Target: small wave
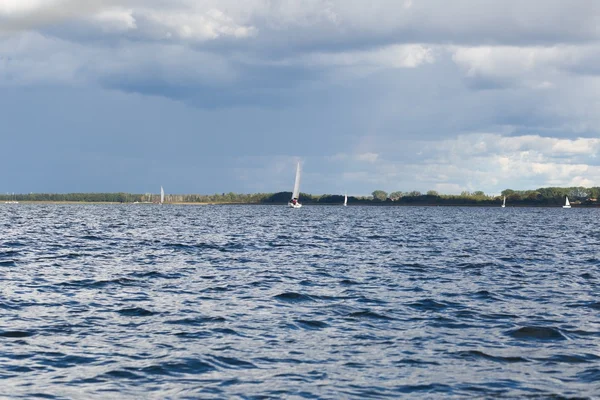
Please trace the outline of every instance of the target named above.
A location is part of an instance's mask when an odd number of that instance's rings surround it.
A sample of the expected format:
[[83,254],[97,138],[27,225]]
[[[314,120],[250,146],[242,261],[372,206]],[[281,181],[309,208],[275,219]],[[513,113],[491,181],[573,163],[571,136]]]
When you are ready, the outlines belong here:
[[18,338],[29,337],[34,335],[34,333],[29,331],[0,331],[0,337],[14,338]]
[[253,369],[258,367],[250,362],[242,360],[237,358],[232,357],[216,356],[211,357],[218,363],[222,366],[226,368],[241,369]]
[[5,366],[4,365],[3,370],[11,372],[20,373],[28,373],[34,371],[33,369],[26,366]]
[[73,355],[67,355],[54,362],[53,363],[53,367],[62,368],[69,368],[78,365],[83,365],[92,363],[98,360],[96,358],[88,357]]
[[212,330],[214,332],[223,334],[228,335],[244,337],[245,336],[234,330],[229,328],[216,328]]
[[216,292],[226,292],[231,290],[228,285],[224,285],[226,286],[217,286],[209,287],[205,289],[204,288],[201,292],[205,293]]
[[595,383],[597,384],[600,380],[600,369],[598,368],[591,368],[577,374],[577,378],[581,381],[587,383]]
[[429,269],[426,265],[419,263],[406,263],[395,266],[394,266],[404,271],[415,272],[425,272]]
[[569,338],[562,333],[559,329],[551,327],[535,326],[527,326],[519,328],[505,332],[510,336],[517,339],[532,340],[566,340]]
[[572,364],[589,363],[593,362],[597,363],[600,357],[593,354],[576,355],[576,354],[572,355],[564,354],[558,354],[560,355],[555,355],[551,357],[542,359],[538,359],[538,361],[541,361],[553,363],[565,363]]
[[383,300],[378,299],[374,299],[363,296],[361,296],[355,300],[359,303],[372,304],[386,304],[387,302]]
[[474,293],[469,296],[476,299],[484,300],[488,300],[499,301],[501,300],[494,294],[486,290],[481,290],[479,291]]
[[176,279],[181,277],[182,275],[178,273],[172,274],[167,274],[157,271],[149,271],[145,272],[133,272],[128,275],[138,279],[142,278],[159,279]]
[[416,309],[430,311],[439,311],[444,309],[448,307],[447,305],[436,301],[432,299],[424,299],[413,303],[409,303],[408,306]]
[[349,317],[353,318],[366,319],[387,320],[394,320],[394,318],[385,315],[370,311],[367,310],[365,311],[354,312],[348,315]]
[[340,281],[340,284],[345,285],[359,285],[359,283],[353,280],[348,279],[344,279]]
[[210,250],[227,251],[223,249],[227,248],[226,247],[208,243],[185,244],[183,243],[164,243],[163,246],[170,249],[179,250],[191,251],[195,252],[199,250]]
[[295,292],[286,292],[281,294],[274,296],[274,298],[280,301],[289,302],[291,303],[304,302],[314,301],[315,299],[311,296]]
[[90,254],[88,253],[84,253],[68,252],[70,253],[51,255],[53,256],[42,256],[37,258],[38,261],[43,260],[73,260]]
[[464,270],[481,270],[487,268],[493,268],[497,267],[497,264],[489,262],[484,262],[482,263],[460,263],[456,265],[459,269]]
[[101,237],[96,235],[85,235],[80,238],[82,239],[87,240],[100,241],[105,239]]
[[127,316],[151,316],[156,314],[158,314],[154,312],[140,307],[135,307],[133,308],[127,308],[119,310],[117,312],[122,315]]
[[395,389],[396,392],[403,393],[452,393],[452,387],[444,384],[428,384],[426,385],[404,385],[399,387]]
[[398,366],[405,365],[411,365],[416,366],[421,365],[425,366],[430,365],[441,365],[437,362],[433,361],[428,361],[418,360],[410,358],[406,358],[398,361],[395,361],[394,364]]
[[12,267],[17,266],[16,262],[12,260],[6,260],[4,261],[0,261],[0,267]]
[[114,285],[119,285],[126,286],[138,284],[138,281],[127,278],[118,278],[110,280],[101,280],[97,281],[89,279],[77,280],[58,283],[62,286],[71,286],[91,288],[103,288],[107,286]]
[[470,360],[483,359],[497,362],[510,363],[526,362],[530,361],[525,358],[518,356],[496,356],[490,355],[481,351],[475,350],[471,350],[467,351],[462,351],[455,353],[456,356],[463,359],[468,359]]
[[208,331],[196,331],[194,332],[178,332],[174,334],[176,336],[181,338],[196,339],[203,338],[207,338],[212,336],[212,332]]
[[292,364],[296,365],[303,364],[315,364],[316,362],[309,360],[305,360],[294,358],[284,358],[264,357],[259,357],[255,360],[261,361],[262,363],[275,364]]
[[26,244],[21,242],[10,241],[4,243],[3,246],[10,247],[24,247],[28,246]]
[[214,371],[216,368],[208,363],[197,359],[185,359],[178,362],[167,362],[142,368],[138,371],[151,375],[163,375],[186,374],[199,374]]
[[321,321],[311,320],[295,320],[296,323],[301,327],[305,329],[312,330],[316,330],[325,328],[329,326],[327,323]]
[[516,315],[512,314],[495,313],[493,314],[482,314],[481,317],[483,319],[498,320],[511,319],[515,319],[520,318]]
[[592,336],[600,336],[600,332],[598,331],[594,331],[576,330],[569,330],[568,333],[571,336],[579,336],[583,337]]
[[455,320],[447,318],[435,318],[431,324],[431,326],[438,327],[446,329],[467,329],[472,328],[477,325],[466,324],[466,323],[455,322]]
[[119,369],[120,370],[115,370],[109,371],[97,377],[100,378],[113,378],[120,379],[137,380],[142,378],[142,376],[127,370]]
[[34,392],[27,396],[28,398],[32,398],[51,399],[49,400],[56,399],[60,399],[65,397],[60,397],[45,393],[39,392]]
[[590,308],[596,310],[600,310],[600,302],[583,302],[579,303],[576,303],[568,304],[567,307],[574,308],[580,308],[578,307],[585,308]]
[[195,318],[187,318],[175,320],[166,321],[165,324],[186,325],[192,325],[190,326],[200,325],[208,323],[219,323],[226,322],[226,319],[222,317],[199,317]]

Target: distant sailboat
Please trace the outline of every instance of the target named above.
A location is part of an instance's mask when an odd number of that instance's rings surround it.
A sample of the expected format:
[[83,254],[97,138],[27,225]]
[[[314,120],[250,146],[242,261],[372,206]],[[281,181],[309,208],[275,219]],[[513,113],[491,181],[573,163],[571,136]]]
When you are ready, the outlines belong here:
[[13,192],[11,197],[10,200],[6,201],[5,200],[5,204],[17,204],[19,203],[16,199],[15,193]]
[[296,174],[294,188],[292,195],[292,199],[288,202],[288,206],[294,208],[298,208],[302,207],[298,200],[299,199],[300,181],[300,164],[299,161],[297,165]]
[[503,197],[503,202],[501,207],[504,208],[505,208],[506,204],[506,196]]
[[343,206],[347,206],[347,202],[348,198],[346,193],[344,197],[344,202]]
[[571,206],[567,195],[566,197],[565,206],[564,204],[563,208],[571,208]]
[[163,187],[161,185],[160,192],[160,204],[162,205],[164,202],[165,195]]

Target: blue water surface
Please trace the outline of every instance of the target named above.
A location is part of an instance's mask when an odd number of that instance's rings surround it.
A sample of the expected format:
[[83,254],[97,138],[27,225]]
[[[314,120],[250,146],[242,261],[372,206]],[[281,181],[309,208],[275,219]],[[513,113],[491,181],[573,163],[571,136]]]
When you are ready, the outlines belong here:
[[277,206],[61,205],[0,204],[0,396],[14,398],[236,398],[240,399],[315,398],[592,398],[600,393],[600,209],[522,208],[304,206],[300,210]]

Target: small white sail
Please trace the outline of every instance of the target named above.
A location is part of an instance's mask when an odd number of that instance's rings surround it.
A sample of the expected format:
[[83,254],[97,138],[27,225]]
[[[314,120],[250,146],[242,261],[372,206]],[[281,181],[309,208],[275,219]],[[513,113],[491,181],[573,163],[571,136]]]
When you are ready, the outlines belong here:
[[291,200],[288,202],[288,206],[289,206],[293,208],[299,208],[302,206],[299,202],[300,184],[300,178],[301,172],[300,168],[300,164],[298,161],[296,172],[295,182]]
[[503,203],[501,207],[504,208],[505,208],[506,204],[506,196],[504,196],[503,199]]
[[567,195],[566,197],[565,206],[564,204],[563,208],[571,208],[571,206]]
[[344,204],[342,205],[347,206],[347,201],[348,199],[347,194],[345,194],[344,199]]
[[300,168],[300,164],[298,161],[296,172],[295,182],[292,197],[292,199],[297,199],[299,198],[300,184],[300,178],[301,172]]
[[164,203],[164,199],[165,195],[163,187],[161,185],[160,192],[160,204],[163,204]]
[[296,167],[296,180],[294,183],[294,190],[292,193],[292,199],[296,199],[297,200],[300,195],[300,163],[298,163],[298,165]]

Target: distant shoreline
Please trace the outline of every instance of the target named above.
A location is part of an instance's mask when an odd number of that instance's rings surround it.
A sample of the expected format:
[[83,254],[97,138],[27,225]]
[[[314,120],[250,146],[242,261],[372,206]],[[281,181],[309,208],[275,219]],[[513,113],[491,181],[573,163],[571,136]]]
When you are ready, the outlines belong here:
[[[501,208],[500,204],[420,204],[416,203],[414,204],[383,202],[377,203],[364,203],[348,204],[348,207],[453,207],[486,208]],[[21,204],[28,205],[109,205],[152,206],[162,206],[158,203],[104,202],[100,201],[96,202],[86,201],[20,201],[17,203],[8,203],[0,202],[0,206],[13,206]],[[165,202],[163,206],[177,205],[188,206],[232,205],[245,206],[287,206],[287,203],[252,203],[230,202]],[[562,205],[542,204],[518,204],[514,205],[508,205],[504,208],[562,208]],[[308,203],[303,206],[310,206],[343,207],[342,203]],[[571,208],[600,208],[600,204],[574,204]]]
[[[562,207],[568,200],[573,207],[590,208],[600,207],[600,187],[585,188],[581,187],[564,188],[550,187],[524,191],[504,190],[501,195],[486,195],[483,191],[464,192],[459,195],[444,195],[432,190],[424,194],[418,191],[389,193],[377,189],[369,196],[347,196],[347,205],[351,207],[356,206],[393,207],[406,206],[481,207],[500,207],[505,200],[507,207]],[[159,204],[162,195],[150,193],[140,194],[120,192],[110,193],[90,192],[92,193],[37,193],[0,195],[0,203],[19,202],[25,204],[119,204],[144,205]],[[224,193],[212,194],[166,194],[162,196],[165,204],[190,205],[286,205],[292,196],[292,192],[260,193],[243,194],[243,193]],[[346,199],[346,195],[334,194],[313,195],[301,192],[299,196],[301,205],[320,205],[341,206]]]

